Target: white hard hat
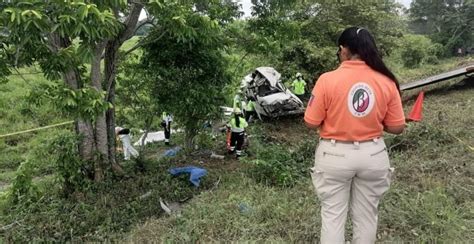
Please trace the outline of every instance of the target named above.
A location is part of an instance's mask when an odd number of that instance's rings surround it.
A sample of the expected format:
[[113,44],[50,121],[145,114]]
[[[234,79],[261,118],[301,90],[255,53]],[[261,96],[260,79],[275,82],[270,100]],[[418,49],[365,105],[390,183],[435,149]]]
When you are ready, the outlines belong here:
[[241,114],[242,113],[240,109],[241,108],[234,108],[234,111],[232,111],[236,114]]
[[296,75],[296,77],[298,77],[302,76],[302,74],[298,72]]

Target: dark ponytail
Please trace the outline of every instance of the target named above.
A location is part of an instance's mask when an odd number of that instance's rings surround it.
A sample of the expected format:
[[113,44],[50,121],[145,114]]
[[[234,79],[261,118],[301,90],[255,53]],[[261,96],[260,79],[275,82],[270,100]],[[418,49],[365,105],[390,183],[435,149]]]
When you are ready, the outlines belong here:
[[235,123],[237,127],[240,127],[240,119],[239,114],[235,113],[234,117],[235,119]]
[[399,82],[393,73],[388,69],[384,63],[378,50],[373,37],[367,29],[355,27],[351,27],[344,30],[340,36],[338,40],[338,46],[347,47],[351,53],[359,55],[362,60],[370,67],[374,70],[384,75],[392,80],[396,85],[398,91],[400,92]]

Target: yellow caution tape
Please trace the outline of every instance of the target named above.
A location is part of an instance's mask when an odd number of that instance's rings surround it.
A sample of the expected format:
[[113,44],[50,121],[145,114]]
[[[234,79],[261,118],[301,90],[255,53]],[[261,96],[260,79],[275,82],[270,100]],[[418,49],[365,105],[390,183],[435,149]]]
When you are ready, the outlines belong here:
[[40,130],[47,129],[64,125],[73,123],[75,121],[66,121],[68,122],[64,122],[60,123],[37,128],[21,131],[7,134],[1,135],[0,134],[0,138],[2,138],[15,135],[31,132]]

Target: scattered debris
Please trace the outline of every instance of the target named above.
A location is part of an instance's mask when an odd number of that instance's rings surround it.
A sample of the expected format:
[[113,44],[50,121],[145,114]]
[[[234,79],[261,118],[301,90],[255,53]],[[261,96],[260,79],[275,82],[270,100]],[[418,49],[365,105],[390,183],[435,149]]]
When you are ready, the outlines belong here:
[[186,166],[188,167],[174,168],[169,170],[169,173],[173,175],[177,175],[185,173],[189,173],[190,174],[190,178],[189,179],[192,184],[197,187],[199,186],[200,182],[200,178],[206,175],[207,173],[208,172],[204,169],[193,166]]
[[171,215],[172,211],[171,210],[167,205],[167,203],[166,205],[160,197],[160,205],[163,210],[168,214]]
[[209,190],[211,192],[219,186],[221,179],[221,178],[220,176],[216,182],[215,182],[213,187]]
[[240,212],[240,213],[244,214],[248,214],[252,212],[254,210],[246,203],[239,203],[238,207]]
[[[148,133],[142,145],[142,142],[143,138],[145,135],[145,133],[142,134],[138,140],[132,145],[136,146],[140,146],[145,145],[149,143],[156,142],[164,141],[165,139],[164,131],[157,131],[155,132],[148,132]],[[172,135],[173,134],[177,132],[180,132],[179,128],[178,130],[171,130]]]
[[148,192],[144,194],[139,197],[140,200],[147,198],[148,198],[150,195],[151,197],[152,191],[148,191]]
[[160,205],[163,210],[169,215],[173,214],[171,213],[179,212],[181,209],[182,208],[180,203],[176,203],[172,202],[173,203],[167,203],[167,202],[162,200],[162,198],[160,198]]
[[176,156],[178,152],[182,149],[181,147],[177,146],[177,147],[170,149],[166,151],[165,150],[164,156],[167,157],[172,157]]
[[213,152],[210,157],[213,158],[217,159],[221,159],[221,160],[225,158],[225,156],[216,154]]

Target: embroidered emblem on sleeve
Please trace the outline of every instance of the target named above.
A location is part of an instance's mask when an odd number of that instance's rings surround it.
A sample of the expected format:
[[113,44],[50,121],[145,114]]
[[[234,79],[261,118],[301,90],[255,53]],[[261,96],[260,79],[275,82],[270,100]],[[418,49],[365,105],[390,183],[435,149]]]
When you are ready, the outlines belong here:
[[353,116],[358,117],[364,117],[368,115],[372,110],[375,103],[375,95],[372,88],[367,84],[363,82],[360,82],[353,85],[349,92],[347,101],[349,110]]
[[311,96],[308,103],[308,107],[311,107],[313,103],[314,97],[314,95],[311,95]]

